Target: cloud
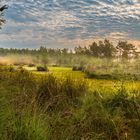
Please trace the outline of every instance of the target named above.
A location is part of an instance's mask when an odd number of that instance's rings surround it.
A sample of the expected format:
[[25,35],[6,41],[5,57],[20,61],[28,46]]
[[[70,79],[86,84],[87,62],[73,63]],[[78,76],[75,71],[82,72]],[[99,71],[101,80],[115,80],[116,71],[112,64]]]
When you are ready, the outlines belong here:
[[110,38],[112,41],[121,39],[128,40],[135,40],[139,41],[140,37],[140,0],[77,0],[79,1],[71,0],[11,0],[1,0],[0,3],[3,4],[8,4],[9,8],[6,13],[7,24],[3,28],[3,29],[0,33],[0,44],[7,46],[8,41],[10,45],[18,45],[24,47],[24,44],[34,47],[40,46],[42,44],[46,44],[50,47],[55,47],[59,46],[66,47],[70,47],[81,44],[87,44],[93,40],[98,38]]
[[114,32],[107,34],[106,37],[107,38],[113,41],[120,41],[118,40],[122,41],[120,40],[126,40],[127,39],[128,41],[128,37],[129,38],[127,33],[123,32]]

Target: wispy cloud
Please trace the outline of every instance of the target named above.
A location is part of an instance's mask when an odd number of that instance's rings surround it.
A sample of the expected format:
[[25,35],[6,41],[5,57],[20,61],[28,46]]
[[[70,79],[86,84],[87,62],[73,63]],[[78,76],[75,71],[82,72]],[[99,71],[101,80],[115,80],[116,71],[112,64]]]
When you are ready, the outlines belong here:
[[77,0],[79,1],[72,0],[1,0],[0,3],[7,4],[9,5],[9,9],[6,13],[7,24],[3,28],[3,29],[0,33],[0,47],[5,45],[5,47],[21,47],[35,47],[39,46],[43,44],[49,47],[72,47],[76,45],[82,44],[86,45],[93,40],[108,38],[112,40],[121,40],[119,39],[128,40],[134,40],[139,42],[140,38],[140,0]]

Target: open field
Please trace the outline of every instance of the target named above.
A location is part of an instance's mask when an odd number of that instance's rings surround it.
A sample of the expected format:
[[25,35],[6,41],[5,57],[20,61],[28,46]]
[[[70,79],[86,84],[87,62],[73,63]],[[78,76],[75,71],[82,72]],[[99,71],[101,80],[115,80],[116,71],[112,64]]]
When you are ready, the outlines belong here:
[[140,126],[140,80],[119,80],[87,78],[85,73],[80,71],[72,71],[72,68],[64,67],[48,67],[49,71],[47,72],[38,72],[35,67],[31,67],[24,66],[23,69],[10,71],[6,70],[0,72],[0,111],[0,139],[9,140],[70,140],[72,139],[77,140],[81,139],[86,140],[102,139],[109,140],[107,139],[115,140],[134,139],[139,140],[140,138],[139,132]]
[[70,67],[47,67],[49,68],[49,72],[37,72],[35,67],[31,68],[25,66],[24,68],[27,70],[29,70],[38,75],[47,74],[52,74],[57,77],[60,78],[71,77],[75,79],[81,79],[87,82],[87,84],[93,89],[97,89],[95,88],[99,89],[104,90],[102,89],[106,90],[110,90],[114,89],[114,87],[118,88],[123,84],[124,84],[126,88],[132,90],[136,90],[134,89],[139,90],[140,88],[140,82],[139,80],[137,81],[132,80],[134,79],[128,80],[122,80],[124,79],[120,80],[102,79],[91,78],[93,79],[86,78],[86,74],[80,71],[72,71],[72,68]]
[[0,140],[140,140],[140,11],[140,0],[80,0],[76,1],[58,0],[0,0],[0,32],[0,61]]

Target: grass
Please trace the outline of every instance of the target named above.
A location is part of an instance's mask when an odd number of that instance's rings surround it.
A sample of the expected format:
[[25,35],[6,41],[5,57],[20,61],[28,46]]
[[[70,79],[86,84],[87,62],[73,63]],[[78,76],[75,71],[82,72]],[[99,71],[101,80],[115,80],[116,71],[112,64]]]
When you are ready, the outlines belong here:
[[122,80],[92,79],[85,79],[85,73],[74,71],[70,68],[60,67],[49,67],[49,72],[38,72],[33,69],[29,71],[23,69],[19,70],[10,71],[7,69],[0,71],[0,139],[3,140],[69,140],[77,140],[81,139],[86,140],[110,140],[117,140],[132,139],[139,140],[140,136],[139,132],[140,126],[140,82],[132,80]]
[[46,73],[42,72],[38,72],[34,71],[32,72],[38,75],[51,74],[52,74],[57,77],[60,78],[64,78],[70,76],[71,78],[78,79],[84,79],[92,89],[97,89],[101,91],[104,90],[112,90],[115,88],[113,87],[118,88],[120,87],[122,83],[124,83],[127,89],[131,90],[132,88],[132,90],[136,89],[136,90],[140,89],[140,83],[139,81],[129,80],[122,80],[124,79],[120,80],[116,79],[117,80],[113,79],[115,80],[109,79],[103,79],[97,78],[97,80],[95,76],[95,78],[85,78],[86,76],[86,74],[82,72],[78,71],[72,71],[72,68],[68,67],[48,67],[49,71],[49,72]]

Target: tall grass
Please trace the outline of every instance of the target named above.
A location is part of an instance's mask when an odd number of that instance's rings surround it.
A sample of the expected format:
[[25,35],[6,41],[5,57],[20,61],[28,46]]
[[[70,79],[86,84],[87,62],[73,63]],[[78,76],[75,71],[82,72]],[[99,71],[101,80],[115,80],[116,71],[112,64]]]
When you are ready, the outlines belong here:
[[77,79],[71,78],[73,77],[57,78],[51,74],[47,75],[43,75],[37,76],[25,70],[22,69],[17,71],[4,71],[0,72],[0,139],[3,140],[72,140],[70,139],[77,140],[81,139],[86,140],[88,139],[91,140],[99,139],[112,140],[134,139],[139,140],[140,138],[139,129],[140,131],[140,94],[138,90],[131,90],[126,89],[124,85],[119,88],[110,91],[109,94],[105,89],[104,91],[96,90],[91,87],[89,87],[85,80]]

